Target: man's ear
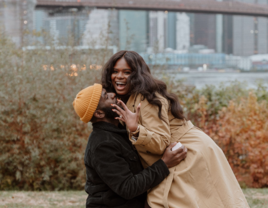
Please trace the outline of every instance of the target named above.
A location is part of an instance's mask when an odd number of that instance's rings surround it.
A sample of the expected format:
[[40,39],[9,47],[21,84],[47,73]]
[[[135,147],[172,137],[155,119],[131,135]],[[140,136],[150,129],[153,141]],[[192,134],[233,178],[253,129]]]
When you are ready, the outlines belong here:
[[105,117],[105,115],[104,111],[100,110],[96,110],[93,115],[94,115],[94,117],[101,119]]

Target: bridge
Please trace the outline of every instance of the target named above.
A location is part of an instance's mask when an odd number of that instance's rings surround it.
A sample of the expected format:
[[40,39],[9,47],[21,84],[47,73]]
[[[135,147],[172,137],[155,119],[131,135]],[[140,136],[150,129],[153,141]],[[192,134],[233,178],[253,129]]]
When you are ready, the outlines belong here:
[[257,16],[261,16],[268,17],[268,5],[252,4],[235,1],[228,1],[203,0],[139,0],[36,0],[36,6],[39,7],[88,7],[106,9],[111,8],[118,9],[141,10],[151,10],[185,12],[202,13],[225,14],[236,15]]

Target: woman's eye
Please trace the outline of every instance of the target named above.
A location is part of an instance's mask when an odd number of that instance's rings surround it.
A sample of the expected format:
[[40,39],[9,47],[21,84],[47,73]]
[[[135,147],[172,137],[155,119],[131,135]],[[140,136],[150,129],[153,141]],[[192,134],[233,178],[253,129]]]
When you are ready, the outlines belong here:
[[130,74],[130,72],[125,72],[125,74]]
[[113,71],[113,73],[117,73],[117,71]]

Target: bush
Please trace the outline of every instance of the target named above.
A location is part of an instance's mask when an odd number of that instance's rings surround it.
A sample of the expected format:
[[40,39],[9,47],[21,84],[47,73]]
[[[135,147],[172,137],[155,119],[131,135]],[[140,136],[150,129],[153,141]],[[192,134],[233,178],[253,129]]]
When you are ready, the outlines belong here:
[[77,93],[85,87],[99,81],[100,77],[100,71],[98,66],[94,65],[96,63],[104,63],[106,54],[108,58],[111,55],[109,51],[95,50],[79,51],[72,47],[67,47],[60,51],[51,45],[50,51],[41,46],[34,50],[23,50],[16,47],[4,37],[0,35],[0,78],[1,82],[0,99],[0,189],[50,190],[75,189],[79,189],[83,188],[85,180],[85,175],[83,159],[83,153],[87,142],[87,138],[90,132],[90,127],[79,120],[72,107],[72,103]]
[[[46,43],[48,48],[36,42],[34,50],[25,50],[18,48],[5,37],[0,34],[0,152],[0,189],[49,190],[83,189],[85,181],[85,170],[83,158],[88,136],[91,130],[89,126],[80,121],[73,109],[72,103],[76,95],[81,89],[100,81],[101,75],[100,70],[105,61],[113,54],[108,48],[79,50],[70,42],[68,47],[56,47],[47,36]],[[164,74],[157,73],[156,76],[166,82],[169,90],[178,96],[183,106],[186,116],[207,133],[221,146],[239,181],[253,187],[262,187],[267,186],[267,123],[264,119],[268,117],[267,112],[268,90],[261,82],[257,89],[248,96],[248,91],[243,83],[235,82],[228,85],[221,85],[218,89],[210,85],[198,91],[195,87],[185,85],[182,80],[174,80]]]
[[241,185],[245,185],[251,187],[268,187],[268,128],[268,90],[262,81],[258,83],[256,89],[248,89],[246,83],[242,83],[237,81],[231,82],[227,84],[222,82],[219,87],[211,86],[207,86],[199,90],[191,86],[185,86],[182,81],[175,81],[167,76],[165,80],[168,85],[169,90],[178,96],[184,108],[185,114],[194,124],[202,129],[221,147],[229,162],[237,178]]
[[204,131],[212,137],[216,141],[223,151],[237,178],[240,183],[252,187],[260,188],[261,187],[268,187],[268,119],[268,106],[266,101],[257,102],[257,95],[253,92],[249,92],[248,96],[238,101],[230,101],[228,106],[223,108],[219,113],[219,118],[213,122],[206,122],[207,107],[206,104],[207,100],[203,97],[200,99],[198,111],[202,114],[199,125],[203,127]]

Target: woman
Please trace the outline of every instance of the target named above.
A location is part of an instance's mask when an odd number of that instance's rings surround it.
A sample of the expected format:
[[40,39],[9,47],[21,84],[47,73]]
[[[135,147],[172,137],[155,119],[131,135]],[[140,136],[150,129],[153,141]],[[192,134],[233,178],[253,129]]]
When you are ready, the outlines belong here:
[[[163,207],[176,208],[243,208],[248,207],[245,197],[222,151],[210,137],[194,126],[190,121],[186,121],[182,109],[176,96],[167,92],[165,83],[154,78],[151,74],[149,68],[141,56],[135,52],[131,51],[120,51],[111,57],[103,68],[102,81],[103,87],[108,90],[116,92],[117,96],[122,100],[117,102],[122,105],[123,109],[117,106],[118,119],[125,122],[128,129],[131,141],[139,153],[141,157],[144,167],[148,167],[160,158],[167,146],[172,142],[180,142],[188,149],[187,158],[178,165],[170,170],[171,174],[159,185],[148,192],[148,204],[153,208]],[[134,112],[139,104],[139,115]]]

